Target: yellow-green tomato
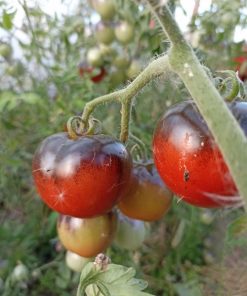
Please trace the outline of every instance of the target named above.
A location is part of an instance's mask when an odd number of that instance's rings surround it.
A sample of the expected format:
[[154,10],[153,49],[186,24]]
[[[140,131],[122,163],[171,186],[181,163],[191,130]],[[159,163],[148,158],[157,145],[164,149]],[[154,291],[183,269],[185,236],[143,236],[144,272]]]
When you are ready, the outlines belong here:
[[130,62],[130,61],[127,57],[123,56],[117,56],[113,61],[113,65],[120,69],[125,69],[129,66]]
[[101,43],[108,45],[113,41],[115,37],[113,28],[109,25],[111,24],[106,24],[102,22],[99,22],[96,27],[96,31],[95,34],[96,40]]
[[87,53],[87,62],[92,66],[93,66],[97,67],[102,65],[103,63],[103,61],[100,49],[96,47],[89,49]]
[[141,71],[141,66],[139,62],[135,60],[133,60],[130,65],[126,71],[126,74],[129,79],[134,79]]
[[116,69],[112,71],[110,75],[110,83],[112,87],[115,87],[122,83],[126,80],[126,76],[124,71],[120,69]]
[[80,256],[77,254],[68,250],[66,253],[65,258],[66,265],[72,270],[76,272],[81,272],[83,268],[87,263],[91,261],[90,258],[87,258]]
[[123,44],[127,44],[131,41],[133,40],[134,36],[134,29],[133,25],[125,21],[123,21],[117,25],[115,29],[115,34],[116,38],[119,42]]
[[146,227],[145,222],[138,220],[131,219],[125,216],[121,213],[119,211],[118,217],[118,221],[117,232],[114,240],[115,244],[122,248],[129,250],[134,250],[140,247],[143,243],[146,237],[146,233],[147,231]]
[[79,255],[83,257],[89,258],[95,256],[99,253],[104,252],[105,250],[111,243],[116,230],[116,223],[117,221],[116,216],[112,211],[110,213],[100,216],[94,218],[82,219],[64,215],[60,215],[58,218],[57,228],[58,236],[61,242],[66,249]]
[[100,46],[99,47],[102,58],[110,60],[115,57],[117,53],[116,54],[116,50],[112,47],[108,45],[102,43],[98,45]]
[[116,10],[115,1],[113,0],[91,0],[92,6],[96,11],[97,12],[98,12],[102,19],[107,20],[111,19],[114,17]]

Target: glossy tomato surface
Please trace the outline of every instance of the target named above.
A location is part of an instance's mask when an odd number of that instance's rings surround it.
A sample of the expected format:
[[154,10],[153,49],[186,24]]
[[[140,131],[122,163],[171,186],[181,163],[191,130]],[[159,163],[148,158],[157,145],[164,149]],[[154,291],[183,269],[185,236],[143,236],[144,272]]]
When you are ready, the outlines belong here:
[[91,217],[104,214],[110,211],[114,205],[118,202],[128,185],[130,177],[132,165],[130,155],[123,144],[109,136],[101,135],[87,136],[83,136],[75,140],[69,139],[67,133],[57,133],[45,139],[38,148],[33,159],[33,176],[38,193],[45,203],[54,210],[60,213],[76,217]]
[[161,179],[156,169],[153,165],[146,166],[143,164],[138,164],[133,167],[132,174],[130,189],[123,197],[119,202],[118,206],[123,213],[127,216],[131,218],[146,221],[154,221],[162,218],[163,215],[167,212],[171,205],[172,201],[172,194],[170,190],[166,187],[164,183]]
[[[153,146],[153,153],[156,167],[160,175],[168,187],[185,201],[196,206],[207,207],[218,207],[236,204],[241,201],[237,190],[228,168],[219,149],[214,140],[205,122],[202,118],[194,103],[190,101],[186,101],[172,107],[160,120],[154,133]],[[247,102],[235,102],[228,105],[244,131],[247,135]],[[229,134],[229,141],[233,141],[232,137]]]
[[114,235],[116,231],[117,221],[116,215],[112,211],[110,213],[100,216],[93,218],[82,219],[63,215],[59,215],[57,226],[57,230],[59,239],[66,249],[79,255],[83,257],[89,258],[95,256],[99,253],[103,252],[111,243],[113,239]]

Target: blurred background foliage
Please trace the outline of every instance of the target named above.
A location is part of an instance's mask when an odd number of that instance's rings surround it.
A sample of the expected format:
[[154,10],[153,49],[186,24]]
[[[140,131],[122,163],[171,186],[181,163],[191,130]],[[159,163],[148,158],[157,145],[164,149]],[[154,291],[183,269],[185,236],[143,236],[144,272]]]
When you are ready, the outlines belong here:
[[[41,202],[34,188],[31,173],[32,156],[39,142],[46,136],[63,130],[68,118],[81,112],[86,102],[96,97],[122,87],[132,80],[145,65],[156,56],[167,50],[169,45],[147,9],[140,3],[138,7],[133,1],[115,0],[117,8],[111,19],[106,22],[108,27],[114,28],[122,21],[128,22],[133,28],[133,37],[126,43],[122,43],[115,39],[109,44],[102,44],[97,36],[97,23],[100,18],[89,1],[81,0],[73,13],[52,16],[40,9],[38,2],[18,1],[19,8],[25,13],[23,19],[16,24],[15,20],[17,9],[7,1],[0,1],[0,196],[0,295],[74,295],[79,279],[79,275],[69,270],[64,261],[64,251],[57,239],[56,228],[56,214],[52,212]],[[176,199],[168,215],[161,221],[152,224],[149,236],[141,248],[133,252],[125,251],[114,245],[107,251],[113,262],[137,268],[138,276],[149,281],[149,291],[156,295],[198,296],[203,295],[235,295],[236,288],[242,291],[247,288],[237,284],[243,269],[247,278],[246,265],[238,264],[244,256],[242,248],[245,244],[245,240],[236,240],[235,231],[227,230],[227,225],[242,214],[242,210],[203,210],[186,205]],[[213,70],[235,69],[239,67],[238,57],[247,57],[245,40],[234,42],[234,33],[247,25],[247,2],[243,0],[223,1],[216,0],[212,2],[209,10],[199,13],[200,1],[191,1],[193,13],[186,35],[194,48],[201,62]],[[133,133],[144,141],[151,157],[152,133],[158,118],[171,105],[190,96],[176,75],[168,77],[164,72],[164,77],[159,78],[143,90],[135,100],[131,129]],[[117,137],[119,132],[119,105],[113,104],[97,109],[95,115],[101,120],[106,131]],[[173,12],[182,7],[180,1],[168,1]],[[97,49],[98,60],[92,62],[88,53],[92,48]],[[25,266],[24,272],[15,274],[16,267]],[[231,271],[233,285],[227,280]],[[119,62],[118,57],[124,57],[125,61]],[[105,75],[98,77],[103,69]]]

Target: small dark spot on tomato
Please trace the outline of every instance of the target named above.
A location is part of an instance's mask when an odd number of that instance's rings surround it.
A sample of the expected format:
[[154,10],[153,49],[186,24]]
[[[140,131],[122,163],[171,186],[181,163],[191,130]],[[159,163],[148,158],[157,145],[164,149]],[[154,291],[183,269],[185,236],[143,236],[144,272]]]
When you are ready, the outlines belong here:
[[184,173],[184,181],[187,182],[189,181],[190,175],[188,170],[185,170]]

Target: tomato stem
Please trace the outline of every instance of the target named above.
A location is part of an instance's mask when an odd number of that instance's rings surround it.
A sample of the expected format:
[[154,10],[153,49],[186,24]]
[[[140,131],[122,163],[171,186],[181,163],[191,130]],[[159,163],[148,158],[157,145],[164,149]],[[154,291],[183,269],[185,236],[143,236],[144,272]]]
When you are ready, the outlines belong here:
[[169,61],[172,70],[178,74],[184,83],[198,107],[201,113],[208,125],[228,165],[233,178],[238,188],[240,195],[247,200],[247,139],[244,134],[238,123],[228,108],[226,104],[208,76],[194,53],[192,49],[183,36],[171,13],[166,5],[160,6],[158,0],[145,0],[149,5],[151,10],[158,20],[164,32],[172,43],[171,47],[168,53]]
[[128,139],[129,133],[129,129],[130,117],[131,113],[132,101],[135,95],[148,83],[155,78],[160,76],[166,72],[170,69],[167,56],[163,55],[150,63],[129,85],[122,89],[114,92],[94,99],[86,104],[81,118],[83,122],[88,122],[90,116],[95,109],[99,105],[115,101],[119,101],[122,105],[121,114],[121,126],[120,139],[125,143]]

